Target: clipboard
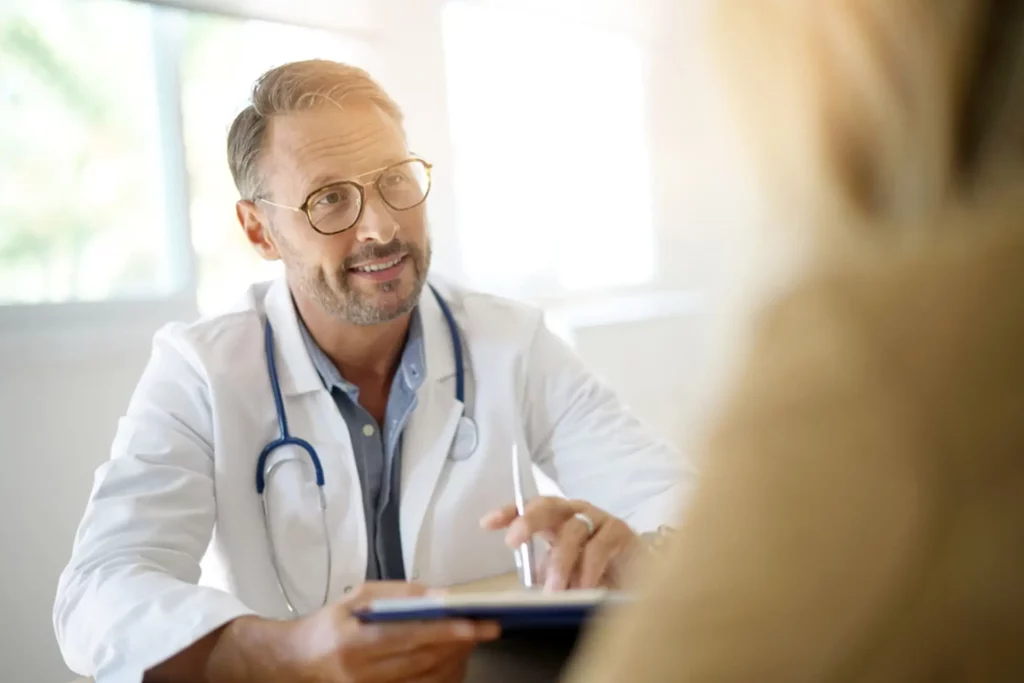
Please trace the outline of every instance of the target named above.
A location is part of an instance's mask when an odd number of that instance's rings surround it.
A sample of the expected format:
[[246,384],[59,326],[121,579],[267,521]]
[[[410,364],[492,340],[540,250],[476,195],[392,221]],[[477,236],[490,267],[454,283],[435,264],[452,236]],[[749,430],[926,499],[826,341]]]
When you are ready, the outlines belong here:
[[407,621],[423,621],[454,618],[496,622],[505,630],[554,629],[573,629],[581,627],[602,609],[628,601],[628,594],[602,589],[590,590],[574,590],[551,593],[536,591],[513,591],[470,593],[409,598],[393,598],[374,600],[368,608],[354,615],[365,623],[389,623]]

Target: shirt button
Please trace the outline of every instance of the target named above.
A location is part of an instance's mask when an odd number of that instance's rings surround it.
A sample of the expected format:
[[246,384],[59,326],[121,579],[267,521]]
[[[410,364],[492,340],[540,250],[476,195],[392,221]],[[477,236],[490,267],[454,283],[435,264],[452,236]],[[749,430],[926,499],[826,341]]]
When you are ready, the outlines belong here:
[[346,593],[346,594],[351,592],[354,586],[348,585],[344,587],[343,592]]
[[369,437],[374,436],[375,430],[373,426],[369,424],[365,424],[362,429],[364,436]]

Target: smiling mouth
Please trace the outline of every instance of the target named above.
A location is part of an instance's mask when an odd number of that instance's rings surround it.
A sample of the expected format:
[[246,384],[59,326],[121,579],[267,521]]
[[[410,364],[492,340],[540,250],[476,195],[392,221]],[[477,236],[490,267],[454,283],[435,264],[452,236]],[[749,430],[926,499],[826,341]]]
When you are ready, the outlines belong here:
[[350,269],[356,272],[366,272],[366,273],[382,271],[397,265],[405,258],[404,253],[389,260],[352,268]]
[[350,268],[347,270],[353,274],[379,281],[390,279],[397,276],[404,266],[407,258],[407,254],[401,254],[390,258]]

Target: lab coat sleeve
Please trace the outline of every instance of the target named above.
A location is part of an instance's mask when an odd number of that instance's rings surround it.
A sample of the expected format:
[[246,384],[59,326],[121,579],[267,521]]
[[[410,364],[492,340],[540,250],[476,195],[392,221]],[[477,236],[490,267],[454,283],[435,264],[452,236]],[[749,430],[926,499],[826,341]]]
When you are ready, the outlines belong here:
[[207,381],[187,344],[169,328],[157,333],[152,356],[117,430],[110,459],[97,470],[92,491],[74,543],[70,562],[60,577],[53,615],[58,644],[70,669],[104,683],[138,683],[147,669],[162,662],[227,622],[252,611],[230,594],[198,585],[201,558],[211,539],[215,516],[211,414]]
[[586,501],[624,520],[637,532],[651,531],[676,519],[679,508],[686,500],[695,480],[695,469],[675,449],[655,436],[628,409],[612,389],[590,371],[576,353],[541,322],[537,327],[526,363],[525,421],[531,455],[535,463],[557,483],[566,496]]

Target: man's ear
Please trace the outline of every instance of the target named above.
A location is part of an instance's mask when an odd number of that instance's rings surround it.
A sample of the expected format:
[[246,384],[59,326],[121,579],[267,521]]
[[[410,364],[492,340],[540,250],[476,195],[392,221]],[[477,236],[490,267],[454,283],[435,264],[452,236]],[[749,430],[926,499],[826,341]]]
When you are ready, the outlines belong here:
[[276,246],[273,241],[273,237],[265,218],[253,200],[239,200],[236,204],[236,214],[239,222],[248,240],[262,258],[269,261],[280,260],[280,255]]

